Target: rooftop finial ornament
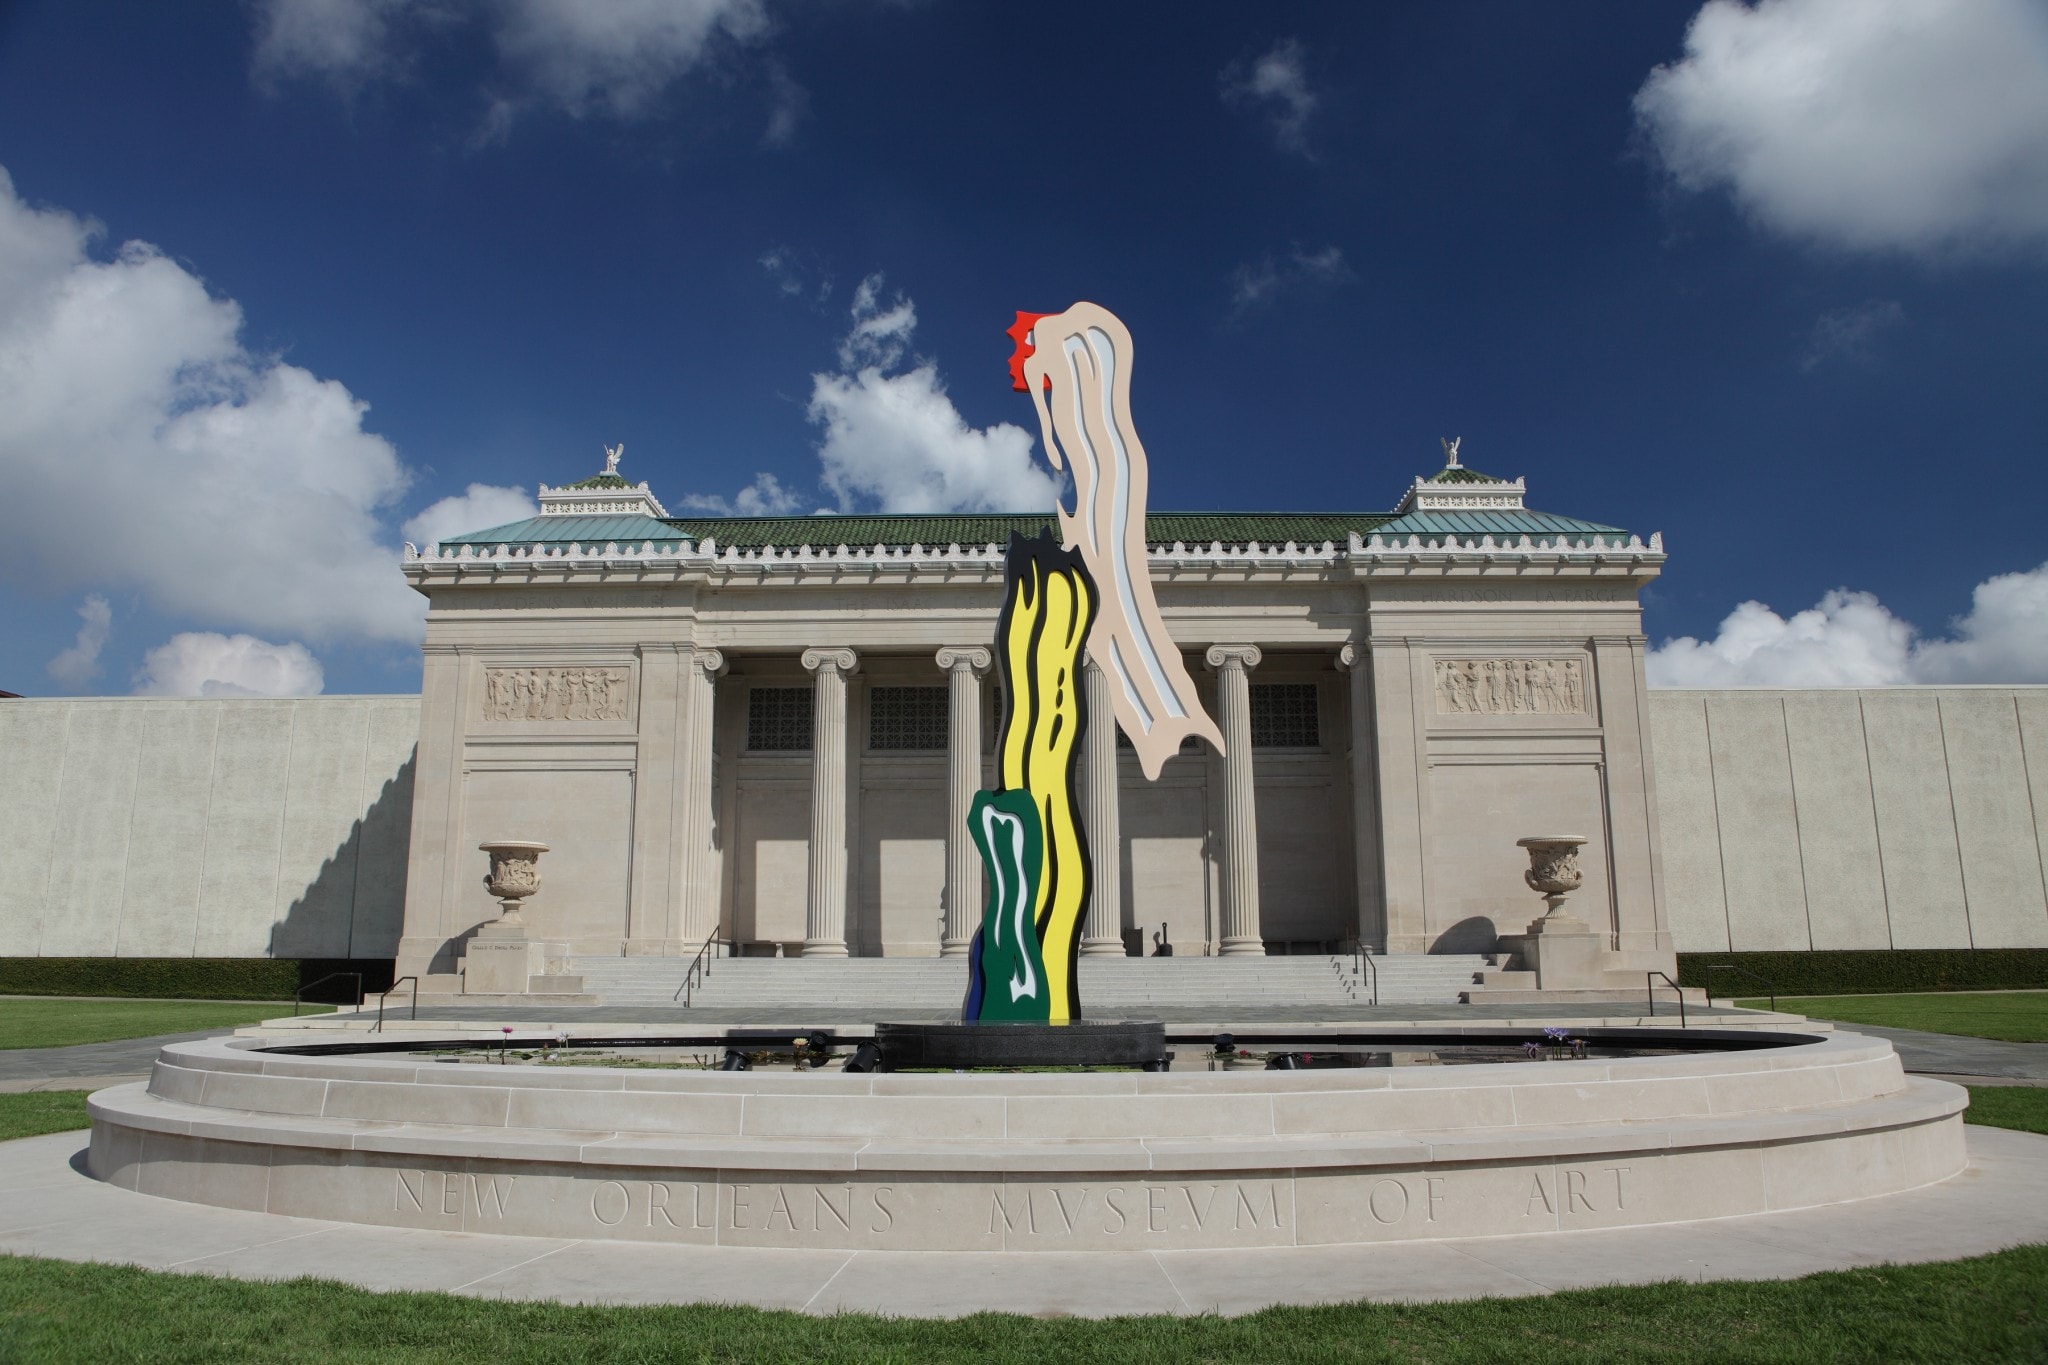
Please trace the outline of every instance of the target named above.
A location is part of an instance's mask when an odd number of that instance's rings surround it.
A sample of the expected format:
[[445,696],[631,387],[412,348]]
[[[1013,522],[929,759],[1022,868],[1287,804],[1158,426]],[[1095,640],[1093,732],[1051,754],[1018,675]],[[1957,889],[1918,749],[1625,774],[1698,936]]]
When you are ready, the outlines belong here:
[[609,445],[604,446],[606,461],[603,473],[610,476],[617,476],[619,463],[623,453],[623,442],[615,446]]
[[1440,439],[1448,468],[1460,468],[1459,449],[1462,438],[1458,437]]

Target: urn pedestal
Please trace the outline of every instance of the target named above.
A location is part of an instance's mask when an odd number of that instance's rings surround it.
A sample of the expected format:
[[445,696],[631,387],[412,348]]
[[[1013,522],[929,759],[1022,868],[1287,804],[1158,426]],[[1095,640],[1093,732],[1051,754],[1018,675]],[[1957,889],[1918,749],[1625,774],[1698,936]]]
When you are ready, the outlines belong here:
[[566,962],[566,946],[533,939],[521,911],[522,903],[539,890],[538,859],[549,845],[533,841],[499,840],[478,845],[491,858],[486,887],[501,904],[500,918],[479,927],[464,951],[461,969],[464,995],[490,995],[580,992],[581,979],[549,972],[550,960]]
[[1608,951],[1606,937],[1566,908],[1566,897],[1582,885],[1583,879],[1577,863],[1578,851],[1589,839],[1579,835],[1550,835],[1523,838],[1516,842],[1528,851],[1531,866],[1524,874],[1525,883],[1544,897],[1547,912],[1529,924],[1522,944],[1524,966],[1535,973],[1537,990],[1582,989],[1602,986]]

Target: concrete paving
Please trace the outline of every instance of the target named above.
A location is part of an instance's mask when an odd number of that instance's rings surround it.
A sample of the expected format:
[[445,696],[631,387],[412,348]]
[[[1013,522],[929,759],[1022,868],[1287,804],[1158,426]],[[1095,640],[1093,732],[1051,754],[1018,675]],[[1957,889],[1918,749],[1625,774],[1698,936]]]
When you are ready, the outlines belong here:
[[1975,1083],[1988,1079],[2048,1083],[2048,1043],[2022,1043],[1845,1022],[1837,1028],[1891,1040],[1907,1071]]
[[991,1255],[716,1249],[377,1228],[189,1205],[104,1186],[83,1173],[83,1134],[67,1133],[0,1144],[0,1252],[258,1279],[314,1276],[376,1289],[441,1290],[498,1299],[602,1303],[737,1303],[823,1314],[841,1310],[941,1318],[985,1310],[1098,1317],[1137,1313],[1244,1313],[1275,1304],[1441,1300],[1532,1295],[1594,1285],[1727,1279],[1777,1279],[1880,1263],[1955,1259],[2048,1239],[2048,1137],[1973,1126],[1967,1133],[1972,1164],[1952,1180],[1891,1197],[1803,1211],[1648,1228],[1354,1247],[1098,1254]]
[[31,1090],[83,1088],[90,1081],[95,1088],[115,1083],[117,1078],[130,1079],[146,1078],[162,1046],[171,1043],[223,1036],[235,1032],[228,1028],[61,1047],[0,1050],[0,1093]]

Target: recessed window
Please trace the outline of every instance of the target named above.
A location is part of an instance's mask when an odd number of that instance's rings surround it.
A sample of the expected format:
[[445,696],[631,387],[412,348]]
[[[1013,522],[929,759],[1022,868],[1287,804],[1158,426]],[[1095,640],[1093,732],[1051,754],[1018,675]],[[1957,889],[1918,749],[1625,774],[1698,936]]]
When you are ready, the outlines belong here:
[[1312,748],[1321,746],[1316,684],[1254,684],[1250,687],[1249,707],[1252,744],[1254,748]]
[[754,687],[748,691],[747,749],[759,752],[807,752],[812,746],[813,724],[813,689],[809,687]]
[[869,689],[869,748],[875,750],[908,751],[945,751],[948,746],[949,701],[947,688],[943,686],[875,686]]

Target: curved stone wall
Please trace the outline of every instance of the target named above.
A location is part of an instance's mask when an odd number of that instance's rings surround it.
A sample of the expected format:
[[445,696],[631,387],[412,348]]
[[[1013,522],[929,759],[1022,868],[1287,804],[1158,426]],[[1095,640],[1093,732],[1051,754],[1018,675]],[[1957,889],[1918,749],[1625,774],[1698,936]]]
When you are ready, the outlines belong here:
[[1947,1178],[1964,1167],[1960,1088],[1904,1076],[1888,1042],[1845,1034],[1772,1050],[1627,1060],[1293,1072],[963,1075],[774,1074],[445,1064],[408,1058],[269,1056],[241,1039],[166,1047],[149,1082],[94,1095],[91,1172],[126,1189],[195,1202],[354,1222],[495,1233],[776,1247],[1036,1251],[1339,1244],[1618,1227],[1776,1211],[1893,1193]]

